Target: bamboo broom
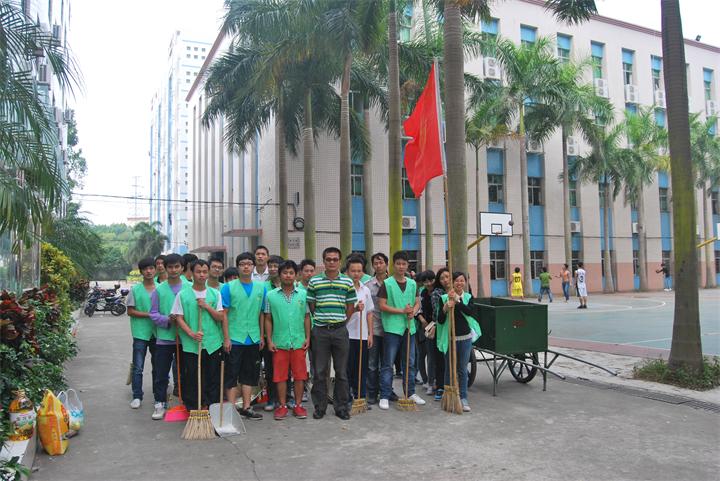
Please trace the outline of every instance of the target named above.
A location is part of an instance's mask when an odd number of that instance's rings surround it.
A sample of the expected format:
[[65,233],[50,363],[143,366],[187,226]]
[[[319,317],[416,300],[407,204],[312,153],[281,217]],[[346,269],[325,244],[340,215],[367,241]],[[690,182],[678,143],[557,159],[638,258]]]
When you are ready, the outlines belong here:
[[356,394],[357,398],[352,401],[351,415],[361,414],[367,412],[368,408],[367,402],[365,398],[361,396],[362,378],[362,369],[363,347],[362,340],[363,342],[363,317],[361,312],[359,323],[360,325],[359,348],[358,375],[358,385]]
[[405,382],[404,389],[404,397],[398,400],[398,408],[403,411],[417,411],[418,409],[414,400],[408,397],[409,382],[410,342],[411,333],[410,332],[410,322],[412,322],[412,318],[408,316],[406,351],[406,362],[404,368]]
[[[216,435],[210,418],[209,411],[205,409],[201,409],[202,395],[202,339],[198,343],[197,382],[197,409],[190,411],[190,416],[181,436],[182,439],[189,440],[203,440],[214,439]],[[198,333],[202,333],[202,308],[198,306]]]

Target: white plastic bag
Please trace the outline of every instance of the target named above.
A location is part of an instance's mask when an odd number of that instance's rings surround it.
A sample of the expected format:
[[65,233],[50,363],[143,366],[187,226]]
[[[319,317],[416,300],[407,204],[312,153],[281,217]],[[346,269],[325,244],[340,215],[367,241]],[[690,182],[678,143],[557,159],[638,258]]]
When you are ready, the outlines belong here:
[[71,388],[66,391],[61,391],[57,396],[64,406],[69,416],[69,429],[75,431],[79,431],[84,424],[84,410],[83,405],[77,393],[74,389]]

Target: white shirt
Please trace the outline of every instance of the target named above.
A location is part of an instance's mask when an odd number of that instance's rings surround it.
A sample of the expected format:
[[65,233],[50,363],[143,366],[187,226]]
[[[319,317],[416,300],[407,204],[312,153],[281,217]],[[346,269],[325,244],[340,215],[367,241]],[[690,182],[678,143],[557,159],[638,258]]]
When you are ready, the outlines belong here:
[[[170,313],[177,315],[184,315],[184,313],[180,295],[177,295]],[[191,290],[195,293],[196,299],[205,299],[207,290],[198,291],[194,289]],[[223,311],[221,296],[217,295],[217,304],[214,308],[218,311]]]
[[260,282],[264,282],[268,280],[269,278],[269,270],[267,266],[266,265],[265,271],[262,273],[258,273],[257,269],[253,267],[253,271],[251,275],[251,279],[254,281]]
[[576,272],[577,279],[577,283],[578,285],[586,283],[585,282],[586,271],[582,268],[578,268]]
[[[126,298],[126,306],[129,307],[135,307],[136,303],[135,299],[134,298],[134,293],[132,288],[131,288]],[[155,289],[151,291],[147,291],[147,288],[146,291],[148,294],[148,296],[151,296]]]
[[368,312],[373,313],[375,307],[372,298],[371,292],[367,286],[361,284],[360,286],[355,288],[358,302],[362,301],[364,304],[364,308],[362,312],[354,312],[351,316],[346,326],[349,334],[349,339],[360,340],[360,326],[362,321],[362,339],[367,341],[368,337],[367,316]]

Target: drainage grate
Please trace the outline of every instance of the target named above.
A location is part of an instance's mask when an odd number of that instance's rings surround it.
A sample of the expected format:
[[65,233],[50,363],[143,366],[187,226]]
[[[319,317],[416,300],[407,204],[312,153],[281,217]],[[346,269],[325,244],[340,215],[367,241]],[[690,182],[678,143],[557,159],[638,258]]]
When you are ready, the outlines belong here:
[[611,384],[598,381],[594,381],[583,378],[572,378],[568,377],[563,381],[568,383],[600,389],[613,390],[623,394],[662,402],[675,405],[682,405],[711,412],[720,414],[720,404],[696,400],[685,396],[656,392],[643,389]]

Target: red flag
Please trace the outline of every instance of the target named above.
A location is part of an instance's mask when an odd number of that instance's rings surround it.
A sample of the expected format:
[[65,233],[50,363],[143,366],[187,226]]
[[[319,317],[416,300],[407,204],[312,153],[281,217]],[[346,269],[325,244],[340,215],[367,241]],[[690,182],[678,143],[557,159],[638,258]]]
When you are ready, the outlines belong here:
[[413,138],[405,145],[404,163],[411,188],[416,197],[419,197],[430,180],[443,174],[441,143],[439,129],[439,116],[437,107],[438,101],[435,82],[435,69],[433,64],[426,85],[416,104],[415,108],[409,118],[403,124],[405,135]]

